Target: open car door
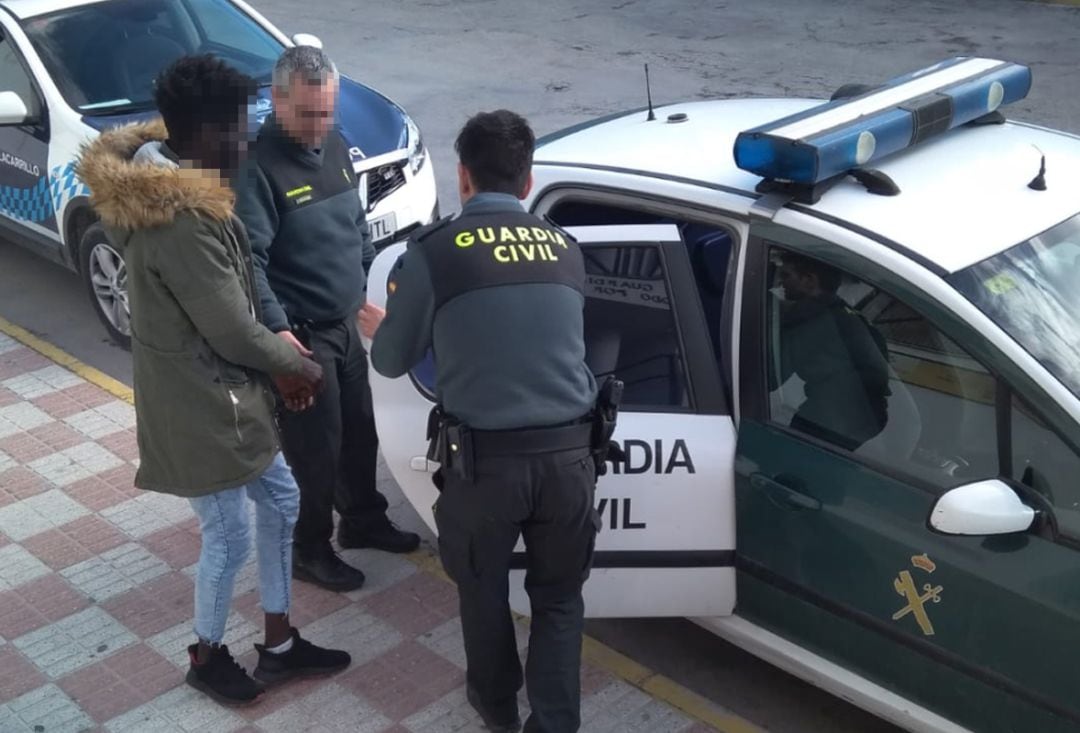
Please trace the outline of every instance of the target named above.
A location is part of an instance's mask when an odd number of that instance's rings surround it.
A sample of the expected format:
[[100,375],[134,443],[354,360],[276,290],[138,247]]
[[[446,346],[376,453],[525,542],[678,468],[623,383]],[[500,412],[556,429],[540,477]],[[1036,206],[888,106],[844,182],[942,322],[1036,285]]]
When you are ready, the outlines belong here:
[[[602,521],[592,573],[584,589],[588,617],[718,616],[731,614],[735,601],[735,535],[733,474],[736,435],[686,248],[673,225],[584,226],[567,230],[582,245],[587,275],[585,321],[588,363],[599,379],[612,373],[626,383],[615,437],[627,454],[625,463],[610,464],[597,485],[596,506]],[[382,453],[404,494],[434,533],[432,506],[439,495],[431,480],[437,465],[426,460],[425,428],[434,400],[435,366],[429,357],[404,378],[392,379],[370,372]],[[376,305],[385,306],[387,276],[406,245],[398,242],[379,253],[370,273],[369,298]],[[524,569],[511,572],[511,602],[515,610],[527,614],[530,608],[524,589]],[[524,544],[520,540],[513,568],[524,568]]]

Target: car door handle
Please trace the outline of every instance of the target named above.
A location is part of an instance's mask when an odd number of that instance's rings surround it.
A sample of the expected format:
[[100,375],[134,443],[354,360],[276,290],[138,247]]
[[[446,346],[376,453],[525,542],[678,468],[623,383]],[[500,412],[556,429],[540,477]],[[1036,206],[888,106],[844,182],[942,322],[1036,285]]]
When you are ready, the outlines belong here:
[[780,478],[772,478],[760,473],[755,473],[750,476],[751,486],[765,492],[770,501],[779,507],[785,509],[810,510],[820,510],[821,506],[820,501],[787,485]]

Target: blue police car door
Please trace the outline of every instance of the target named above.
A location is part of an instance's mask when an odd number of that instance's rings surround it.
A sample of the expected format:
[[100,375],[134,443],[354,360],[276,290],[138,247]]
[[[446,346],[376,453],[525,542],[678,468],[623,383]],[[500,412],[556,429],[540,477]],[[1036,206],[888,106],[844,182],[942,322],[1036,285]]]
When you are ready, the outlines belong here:
[[[616,437],[628,457],[598,480],[596,508],[602,525],[586,596],[587,614],[594,617],[717,616],[730,614],[735,604],[733,467],[736,433],[712,350],[686,247],[674,225],[569,227],[584,251],[587,276],[585,316],[588,363],[598,378],[612,373],[626,383]],[[436,466],[426,460],[425,425],[433,403],[434,365],[428,360],[406,377],[392,380],[372,372],[371,380],[382,453],[408,500],[433,532],[432,506],[438,494],[430,478]],[[385,304],[387,274],[405,247],[399,242],[380,252],[372,268],[368,295],[375,304]],[[514,569],[511,580],[513,608],[527,613],[529,603],[523,591],[524,569]],[[515,560],[515,568],[523,568],[523,553]]]

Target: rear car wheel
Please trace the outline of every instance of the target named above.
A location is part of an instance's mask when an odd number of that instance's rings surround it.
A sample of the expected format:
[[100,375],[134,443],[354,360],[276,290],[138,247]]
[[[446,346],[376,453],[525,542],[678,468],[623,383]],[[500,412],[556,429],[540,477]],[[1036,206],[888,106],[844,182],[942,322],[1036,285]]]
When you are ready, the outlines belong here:
[[81,272],[94,310],[114,342],[126,349],[130,349],[130,314],[127,291],[127,275],[124,260],[108,239],[100,223],[94,223],[85,230],[80,241]]

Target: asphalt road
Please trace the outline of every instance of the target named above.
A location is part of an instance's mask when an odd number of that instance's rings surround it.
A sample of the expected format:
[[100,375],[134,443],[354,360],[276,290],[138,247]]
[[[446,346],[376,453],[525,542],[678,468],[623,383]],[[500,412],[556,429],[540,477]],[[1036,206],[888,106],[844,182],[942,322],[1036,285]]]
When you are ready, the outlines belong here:
[[[1080,101],[1074,73],[1080,66],[1080,7],[1013,0],[831,0],[760,0],[756,2],[685,0],[549,0],[529,3],[506,0],[401,0],[391,3],[358,3],[354,0],[309,0],[300,7],[294,0],[253,0],[259,9],[288,33],[307,32],[319,35],[344,72],[383,91],[405,107],[421,127],[432,153],[444,212],[457,211],[452,140],[463,121],[474,111],[506,106],[527,115],[538,134],[646,102],[642,64],[649,63],[655,103],[739,96],[829,96],[841,83],[883,80],[954,55],[981,55],[1029,63],[1035,73],[1031,96],[1009,109],[1010,116],[1080,133]],[[590,624],[590,633],[768,730],[783,733],[880,733],[897,730],[760,662],[685,621],[602,621]],[[107,342],[77,277],[10,244],[0,241],[0,314],[121,380],[130,383],[130,356]],[[383,485],[395,498],[395,514],[408,526],[419,524],[389,478]]]

